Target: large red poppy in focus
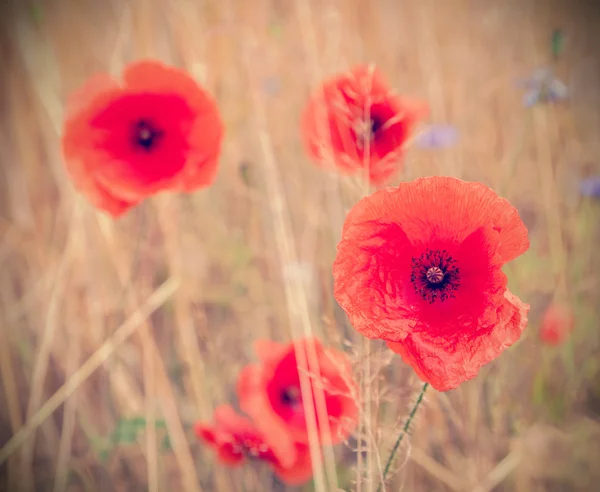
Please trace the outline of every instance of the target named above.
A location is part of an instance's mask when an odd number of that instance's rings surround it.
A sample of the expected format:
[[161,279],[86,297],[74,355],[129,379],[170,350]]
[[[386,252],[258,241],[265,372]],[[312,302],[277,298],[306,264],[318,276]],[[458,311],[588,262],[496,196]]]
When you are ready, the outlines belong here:
[[412,135],[419,121],[427,115],[428,109],[424,103],[416,102],[393,94],[381,72],[376,67],[360,65],[347,73],[341,74],[325,82],[311,97],[302,115],[301,126],[305,147],[313,160],[322,167],[331,166],[348,175],[360,172],[376,185],[383,184],[399,170],[405,144]]
[[502,270],[504,264],[525,252],[529,246],[527,231],[515,208],[484,185],[446,177],[428,177],[378,191],[357,203],[347,216],[333,267],[335,297],[356,329],[366,337],[382,339],[409,364],[422,379],[441,391],[449,390],[476,376],[479,370],[517,340],[526,325],[529,307],[507,290],[507,279]]
[[318,364],[318,370],[309,365],[310,371],[297,360],[294,343],[283,345],[275,342],[263,340],[256,342],[255,347],[260,363],[246,366],[240,374],[237,386],[241,409],[250,416],[255,424],[263,433],[269,445],[281,459],[284,466],[295,460],[297,442],[307,446],[309,442],[309,428],[305,413],[306,409],[300,385],[300,370],[305,370],[309,376],[313,400],[313,408],[308,408],[315,416],[322,443],[326,442],[322,422],[319,418],[319,405],[315,403],[321,394],[324,398],[327,421],[330,434],[329,444],[334,444],[344,441],[357,425],[358,407],[355,399],[356,387],[352,379],[351,367],[348,359],[342,352],[324,348],[318,340],[310,338],[297,341],[297,345],[308,354],[314,350]]
[[155,193],[166,190],[190,192],[211,184],[215,178],[223,133],[223,127],[217,107],[212,97],[184,71],[153,61],[144,61],[131,64],[124,70],[121,83],[105,75],[95,76],[70,98],[63,132],[62,145],[67,171],[76,187],[95,206],[117,217]]
[[299,444],[295,446],[294,460],[290,462],[284,467],[279,459],[267,444],[262,434],[250,420],[236,413],[230,405],[222,405],[215,410],[214,423],[206,422],[199,422],[193,427],[198,438],[214,449],[220,462],[229,466],[237,466],[242,464],[247,460],[254,460],[263,462],[271,466],[276,475],[285,483],[289,485],[299,485],[309,480],[312,476],[312,469],[309,450],[308,446]]

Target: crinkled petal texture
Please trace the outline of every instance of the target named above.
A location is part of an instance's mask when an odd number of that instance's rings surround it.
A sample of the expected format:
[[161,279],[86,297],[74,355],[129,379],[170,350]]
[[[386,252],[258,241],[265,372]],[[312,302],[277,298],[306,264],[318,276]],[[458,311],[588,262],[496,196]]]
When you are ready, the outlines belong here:
[[[255,346],[260,362],[246,367],[240,374],[237,388],[241,407],[252,419],[258,428],[263,432],[268,443],[283,464],[298,459],[298,444],[309,445],[309,427],[306,412],[311,412],[315,419],[321,442],[335,444],[344,441],[357,425],[358,411],[356,400],[356,386],[352,378],[350,363],[343,353],[324,348],[318,340],[307,338],[285,346],[271,341],[257,341]],[[308,397],[301,392],[300,371],[309,375],[311,393]],[[325,408],[314,404],[319,401],[325,402]]]
[[575,327],[575,321],[573,312],[569,306],[565,304],[556,304],[552,303],[545,311],[541,322],[539,333],[539,337],[542,342],[549,345],[560,345],[566,341]]
[[216,451],[220,462],[229,466],[239,466],[248,458],[264,462],[271,466],[276,475],[285,483],[289,485],[299,485],[304,483],[312,477],[312,467],[308,447],[300,444],[295,447],[294,459],[284,465],[277,457],[266,443],[263,435],[250,419],[239,415],[230,405],[221,405],[215,410],[214,423],[202,422],[198,423],[193,427],[198,438]]
[[428,177],[381,190],[359,201],[347,215],[333,268],[335,297],[348,316],[355,329],[368,338],[383,339],[413,367],[419,376],[440,391],[451,389],[476,375],[479,369],[517,340],[526,325],[529,306],[507,291],[507,280],[501,269],[505,263],[524,253],[529,247],[527,231],[515,208],[484,185],[447,177]]
[[321,167],[332,167],[347,175],[360,172],[376,185],[384,184],[399,170],[405,144],[412,135],[417,125],[429,112],[426,104],[394,95],[391,91],[381,72],[373,66],[362,65],[326,81],[309,99],[301,119],[301,127],[304,143],[310,157]]
[[498,324],[488,329],[486,333],[475,336],[466,336],[454,339],[450,344],[439,337],[432,337],[422,332],[407,336],[405,340],[399,343],[387,342],[388,348],[400,355],[405,362],[412,366],[418,376],[423,380],[429,383],[439,391],[445,391],[456,388],[462,383],[475,377],[483,366],[499,356],[506,349],[518,340],[527,323],[527,313],[529,306],[521,302],[519,298],[507,291],[505,301],[499,308]]
[[209,94],[184,71],[153,61],[142,61],[130,65],[125,69],[121,83],[105,75],[95,76],[70,98],[63,131],[62,144],[67,170],[75,186],[95,206],[116,217],[121,215],[146,198],[158,192],[167,190],[190,192],[209,185],[215,180],[223,135],[223,126],[216,104]]

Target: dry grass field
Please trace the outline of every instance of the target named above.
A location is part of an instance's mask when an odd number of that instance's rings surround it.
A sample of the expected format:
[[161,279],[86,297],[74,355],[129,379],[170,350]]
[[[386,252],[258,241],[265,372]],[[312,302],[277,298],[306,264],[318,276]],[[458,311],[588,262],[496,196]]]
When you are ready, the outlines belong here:
[[[362,181],[318,169],[307,157],[300,140],[299,117],[308,96],[323,78],[359,63],[377,63],[397,92],[430,102],[432,123],[453,123],[461,134],[456,145],[442,150],[409,149],[399,181],[437,174],[484,182],[517,206],[530,232],[531,250],[505,268],[512,291],[531,304],[530,321],[521,340],[469,382],[448,393],[428,391],[409,438],[404,441],[386,491],[519,491],[595,491],[600,484],[600,258],[595,252],[600,236],[600,203],[579,197],[578,180],[600,172],[600,10],[594,3],[512,0],[105,0],[29,0],[5,8],[1,33],[0,203],[0,491],[204,491],[237,492],[289,490],[261,466],[226,469],[193,437],[192,423],[211,418],[215,405],[235,402],[235,381],[241,367],[253,359],[252,341],[263,337],[284,341],[310,332],[351,355],[363,397],[360,429],[301,490],[372,492],[378,487],[382,467],[421,387],[412,370],[378,341],[367,342],[352,329],[333,297],[331,267],[345,214],[358,199],[371,192]],[[227,130],[217,179],[213,187],[188,195],[163,194],[148,200],[117,221],[94,209],[74,190],[64,171],[60,143],[66,97],[91,75],[102,70],[118,75],[126,63],[148,56],[189,70],[216,98]],[[558,27],[565,34],[565,50],[556,64],[556,75],[569,87],[569,101],[526,108],[515,81],[550,63],[550,34]],[[539,318],[553,299],[568,301],[576,314],[576,327],[569,341],[555,348],[538,341]]]

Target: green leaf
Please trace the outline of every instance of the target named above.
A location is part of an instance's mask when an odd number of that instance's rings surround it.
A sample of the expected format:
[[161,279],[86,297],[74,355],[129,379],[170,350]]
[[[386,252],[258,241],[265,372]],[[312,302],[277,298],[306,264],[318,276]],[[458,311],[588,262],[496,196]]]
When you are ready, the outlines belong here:
[[[120,422],[123,427],[128,429],[131,428],[144,429],[147,425],[147,420],[143,417],[133,417],[135,418],[121,420]],[[167,423],[162,419],[157,419],[153,422],[156,428],[165,428]]]
[[118,443],[132,443],[137,440],[138,430],[138,424],[137,419],[132,419],[128,420],[120,420],[117,425],[117,426],[112,435],[113,442]]
[[[139,433],[144,431],[147,424],[146,418],[140,416],[127,419],[122,419],[118,421],[114,430],[109,437],[109,442],[114,445],[123,444],[131,444],[136,442],[139,436]],[[164,419],[159,419],[154,422],[156,428],[166,429],[166,423]]]
[[123,443],[130,444],[136,442],[138,435],[136,430],[127,429],[122,431],[115,433],[115,442],[119,443]]
[[130,426],[138,428],[145,428],[146,426],[146,419],[142,417],[136,417],[131,419],[123,421],[124,422],[128,422],[128,426]]

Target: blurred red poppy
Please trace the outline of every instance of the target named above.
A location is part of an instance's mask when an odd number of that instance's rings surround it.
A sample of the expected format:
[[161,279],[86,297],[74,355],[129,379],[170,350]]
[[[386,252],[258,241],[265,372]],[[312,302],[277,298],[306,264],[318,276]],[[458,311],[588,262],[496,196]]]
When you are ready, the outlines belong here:
[[76,187],[95,206],[117,217],[155,193],[166,190],[190,192],[211,184],[215,178],[223,133],[223,126],[215,101],[186,72],[155,61],[141,61],[130,65],[123,71],[122,82],[118,82],[105,75],[95,76],[70,98],[63,132],[62,145],[67,171]]
[[479,370],[517,340],[526,325],[529,307],[508,291],[506,277],[501,270],[504,264],[525,252],[529,246],[527,231],[515,208],[484,185],[447,177],[428,177],[378,191],[357,203],[347,215],[333,268],[335,297],[356,329],[366,337],[382,339],[409,364],[422,379],[441,391],[449,390],[476,376]]
[[[298,361],[294,343],[283,345],[275,342],[263,340],[255,343],[255,350],[260,360],[259,364],[247,365],[241,373],[238,382],[238,393],[241,409],[250,416],[255,424],[263,433],[269,445],[277,454],[285,465],[290,461],[295,460],[295,446],[299,443],[307,445],[309,441],[306,411],[312,411],[321,435],[321,442],[335,444],[344,441],[357,425],[358,407],[355,399],[356,387],[352,377],[350,362],[342,352],[324,348],[317,339],[308,338],[296,341],[299,350],[305,351],[309,362],[312,351],[316,354],[317,368],[310,365],[311,371],[304,369],[308,366]],[[309,377],[313,406],[311,410],[304,401],[300,385],[300,371],[306,371]],[[319,417],[319,400],[322,395],[324,401],[330,436],[322,435],[326,431]]]
[[197,438],[216,450],[219,461],[225,465],[236,466],[243,464],[247,459],[261,461],[268,464],[281,481],[290,485],[299,485],[309,480],[312,476],[312,469],[309,450],[307,446],[298,444],[295,448],[294,460],[285,467],[282,466],[281,462],[266,443],[261,433],[250,420],[236,413],[230,405],[222,405],[215,410],[214,423],[207,423],[199,422],[194,427]]
[[539,333],[539,337],[542,342],[549,345],[559,345],[565,342],[575,327],[575,321],[573,313],[569,306],[562,304],[551,304],[545,312],[542,318]]
[[302,115],[301,126],[305,147],[313,160],[322,167],[333,166],[346,175],[361,172],[375,185],[383,184],[399,170],[405,144],[414,132],[419,121],[427,116],[429,110],[425,103],[416,102],[393,94],[381,72],[375,67],[362,65],[326,81],[311,97]]

